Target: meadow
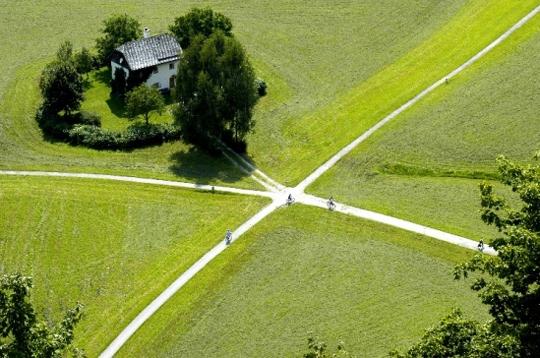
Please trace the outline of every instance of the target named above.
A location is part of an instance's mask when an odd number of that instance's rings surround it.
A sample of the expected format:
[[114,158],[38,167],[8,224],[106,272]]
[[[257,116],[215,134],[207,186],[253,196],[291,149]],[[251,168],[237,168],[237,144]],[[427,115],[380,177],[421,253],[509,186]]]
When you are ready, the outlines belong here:
[[478,63],[395,119],[356,149],[310,187],[307,191],[326,196],[332,195],[342,201],[477,239],[493,238],[495,232],[481,223],[479,216],[480,203],[479,186],[482,180],[493,180],[497,179],[496,158],[501,153],[518,162],[530,162],[536,150],[540,149],[539,92],[540,81],[535,74],[540,70],[540,18],[536,18]]
[[78,301],[85,305],[84,318],[75,331],[76,344],[85,349],[89,356],[96,356],[121,330],[130,320],[182,272],[224,237],[226,229],[235,227],[265,204],[265,199],[240,196],[197,192],[143,185],[97,181],[42,178],[1,177],[0,185],[0,273],[17,271],[33,276],[35,288],[32,292],[32,299],[38,311],[47,321],[58,320],[60,312],[72,306]]
[[[256,131],[248,137],[248,159],[283,184],[294,185],[373,124],[478,52],[535,7],[535,0],[361,1],[350,0],[293,2],[287,0],[141,1],[106,2],[68,0],[53,2],[7,0],[0,17],[0,169],[84,172],[139,176],[260,189],[259,185],[224,158],[212,157],[181,142],[130,151],[97,151],[44,139],[33,117],[40,101],[37,84],[40,72],[63,40],[71,40],[76,48],[93,46],[104,18],[125,11],[157,34],[193,6],[209,6],[233,19],[235,36],[244,44],[258,75],[268,83],[268,93],[255,108]],[[270,215],[203,270],[137,332],[122,350],[120,356],[291,356],[303,353],[309,330],[331,344],[343,339],[350,350],[359,356],[384,356],[390,349],[406,347],[455,306],[463,307],[468,315],[482,319],[488,317],[466,282],[452,281],[452,266],[469,258],[470,251],[386,226],[312,208],[293,206]],[[266,203],[262,199],[102,181],[8,177],[0,178],[0,273],[18,270],[35,277],[34,302],[48,320],[57,319],[60,311],[81,300],[86,306],[86,315],[76,332],[77,341],[92,357],[98,354],[142,308],[210,247]],[[308,188],[309,192],[476,239],[493,237],[496,232],[479,222],[479,180],[497,180],[494,157],[501,152],[521,162],[529,159],[540,142],[539,101],[540,23],[538,16],[485,58],[383,128]],[[82,109],[100,112],[105,128],[120,130],[128,124],[114,103],[109,103],[106,83],[93,76]],[[167,121],[166,113],[155,121]]]
[[299,356],[306,351],[308,331],[332,345],[343,339],[348,350],[358,357],[384,357],[391,349],[406,347],[421,335],[424,329],[449,312],[452,307],[461,307],[470,317],[485,318],[486,314],[467,282],[453,280],[451,272],[454,265],[470,257],[470,251],[434,240],[370,222],[313,208],[294,206],[274,213],[214,261],[144,325],[120,352],[119,356],[187,356],[194,357],[217,356],[223,357],[260,356],[288,357]]
[[[372,0],[366,2],[340,1],[329,8],[324,1],[315,1],[306,6],[282,0],[249,3],[236,1],[204,2],[230,17],[235,25],[235,32],[253,59],[258,75],[266,80],[269,86],[269,95],[261,101],[256,111],[257,130],[249,139],[249,156],[260,167],[287,184],[295,183],[371,124],[409,98],[417,91],[473,54],[531,9],[534,1],[462,0],[449,2],[417,1],[414,6],[402,1],[381,2]],[[3,72],[0,76],[0,167],[16,169],[41,169],[114,173],[246,186],[255,186],[225,160],[210,157],[180,142],[128,153],[97,151],[44,141],[33,117],[39,98],[36,85],[40,70],[51,57],[60,42],[69,38],[77,47],[93,45],[103,19],[119,10],[118,5],[91,1],[83,3],[71,1],[47,4],[34,1],[22,4],[10,2],[0,16],[3,25],[0,34],[6,40],[1,43]],[[155,33],[165,30],[174,18],[198,2],[172,3],[168,1],[153,2],[150,12],[146,1],[122,2],[121,10],[137,18]]]

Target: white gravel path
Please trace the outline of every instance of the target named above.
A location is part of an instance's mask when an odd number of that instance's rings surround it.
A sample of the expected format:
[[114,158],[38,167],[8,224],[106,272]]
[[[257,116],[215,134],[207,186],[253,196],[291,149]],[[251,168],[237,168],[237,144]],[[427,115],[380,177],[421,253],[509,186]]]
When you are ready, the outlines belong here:
[[101,174],[83,173],[52,172],[46,171],[26,171],[0,170],[0,175],[30,176],[51,177],[59,177],[74,178],[91,179],[106,180],[157,185],[182,188],[192,189],[204,191],[211,191],[255,196],[266,197],[273,199],[277,197],[277,194],[272,192],[244,189],[221,186],[216,186],[199,184],[182,182],[147,178]]
[[[297,202],[323,208],[327,207],[326,199],[319,198],[311,195],[303,194],[305,189],[342,158],[384,125],[438,87],[477,61],[527,22],[540,11],[540,5],[489,45],[462,65],[418,94],[413,98],[379,122],[340,151],[312,173],[295,188],[287,188],[270,178],[240,156],[235,156],[242,164],[238,167],[246,167],[253,173],[252,177],[271,192],[267,192],[218,186],[213,186],[162,180],[99,174],[47,172],[41,171],[22,171],[0,170],[0,175],[13,175],[63,177],[111,180],[178,187],[191,189],[223,192],[266,197],[273,199],[271,203],[245,222],[233,232],[233,242],[243,234],[279,207],[285,204],[288,193],[293,193]],[[143,310],[135,318],[110,344],[100,356],[104,358],[113,356],[144,322],[149,318],[181,288],[213,259],[228,247],[223,240],[203,256],[178,278]],[[374,221],[424,235],[470,249],[477,250],[477,242],[458,236],[389,216],[341,204],[337,204],[334,211]],[[497,254],[494,250],[486,245],[484,252],[492,255]],[[226,153],[227,157],[235,163],[231,153]]]
[[[147,320],[181,288],[200,271],[212,260],[228,247],[223,240],[192,265],[188,270],[183,273],[142,311],[138,314],[110,344],[100,355],[101,358],[112,357],[123,345],[138,329],[143,323]],[[273,201],[272,203],[264,208],[236,229],[233,233],[232,243],[239,237],[264,218],[275,210],[279,205],[277,201]]]
[[[452,234],[428,227],[390,216],[350,206],[344,204],[336,203],[335,212],[337,212],[373,221],[398,228],[423,235],[469,249],[473,250],[477,250],[478,246],[478,242],[456,235]],[[297,202],[307,205],[314,206],[327,209],[327,199],[323,199],[312,195],[304,194],[296,198]],[[485,244],[484,253],[492,255],[496,255],[496,251],[491,247]]]

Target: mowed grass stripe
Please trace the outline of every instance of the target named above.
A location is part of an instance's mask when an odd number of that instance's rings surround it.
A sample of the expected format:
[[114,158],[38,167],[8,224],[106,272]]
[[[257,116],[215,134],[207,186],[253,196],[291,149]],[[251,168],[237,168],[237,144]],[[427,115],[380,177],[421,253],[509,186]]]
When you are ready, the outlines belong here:
[[405,347],[421,335],[426,326],[434,323],[452,307],[459,305],[473,317],[484,318],[486,314],[467,283],[453,281],[451,272],[453,265],[466,259],[472,254],[468,250],[378,224],[304,206],[294,206],[274,213],[209,265],[140,329],[124,347],[119,356],[184,356],[197,357],[214,356],[227,357],[250,356],[297,356],[305,351],[307,334],[311,330],[328,342],[345,341],[348,349],[358,356],[383,356],[394,347]]
[[222,239],[226,228],[234,228],[265,205],[268,200],[234,195],[204,193],[142,185],[67,179],[2,177],[0,181],[0,198],[2,205],[0,216],[0,272],[20,271],[25,274],[34,276],[35,287],[33,298],[38,310],[48,319],[58,319],[60,311],[80,301],[86,305],[85,318],[76,330],[77,344],[85,348],[90,356],[97,355],[133,317],[182,272],[213,246]]

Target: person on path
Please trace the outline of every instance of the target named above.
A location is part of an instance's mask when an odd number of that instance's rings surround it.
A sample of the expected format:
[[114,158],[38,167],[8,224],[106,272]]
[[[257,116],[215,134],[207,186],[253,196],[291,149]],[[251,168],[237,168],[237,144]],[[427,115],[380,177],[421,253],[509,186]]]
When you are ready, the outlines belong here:
[[332,211],[334,210],[336,206],[333,196],[331,196],[328,201],[327,203],[328,205],[329,210]]
[[483,240],[480,240],[478,244],[478,250],[481,252],[485,251],[484,250],[484,244]]
[[232,231],[229,229],[228,228],[225,236],[225,241],[226,245],[230,245],[232,238]]
[[290,192],[287,199],[287,205],[290,205],[294,203],[294,198]]

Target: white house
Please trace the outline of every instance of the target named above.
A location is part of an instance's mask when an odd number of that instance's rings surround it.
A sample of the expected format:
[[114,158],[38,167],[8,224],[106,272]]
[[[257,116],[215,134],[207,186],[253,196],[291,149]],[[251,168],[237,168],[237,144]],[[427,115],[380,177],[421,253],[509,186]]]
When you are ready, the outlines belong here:
[[126,79],[136,80],[158,88],[163,91],[169,90],[175,86],[176,80],[177,66],[180,60],[182,53],[181,46],[173,36],[168,34],[162,34],[150,36],[149,30],[145,27],[143,39],[128,42],[116,48],[111,57],[111,73],[113,80],[115,77],[115,72],[118,68],[123,70],[126,74]]

